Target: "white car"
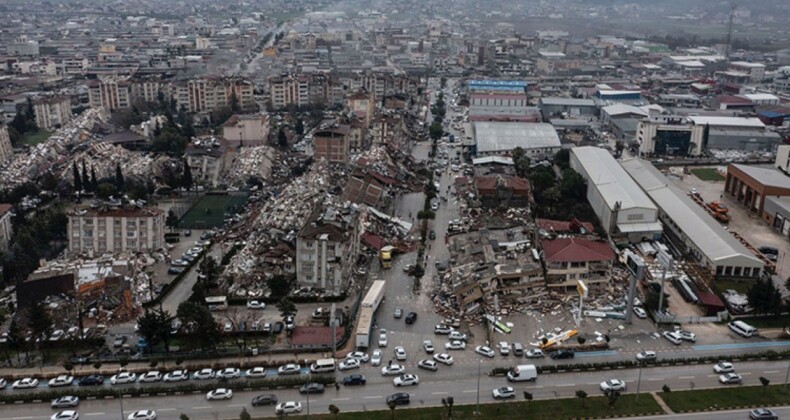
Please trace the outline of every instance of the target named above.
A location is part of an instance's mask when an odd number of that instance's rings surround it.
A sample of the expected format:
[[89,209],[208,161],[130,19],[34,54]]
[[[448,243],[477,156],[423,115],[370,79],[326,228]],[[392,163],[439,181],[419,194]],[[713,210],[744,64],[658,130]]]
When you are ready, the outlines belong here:
[[741,384],[742,382],[742,377],[740,374],[734,373],[728,373],[719,376],[719,381],[723,384]]
[[401,365],[397,364],[393,364],[382,367],[381,372],[382,376],[389,376],[400,375],[404,373],[405,371],[405,367]]
[[140,375],[138,381],[141,383],[148,383],[157,382],[161,380],[162,378],[162,374],[158,371],[150,371]]
[[266,376],[266,369],[263,367],[253,367],[255,368],[248,369],[245,373],[245,377],[252,378],[262,378]]
[[61,375],[56,377],[49,380],[48,385],[50,387],[59,387],[71,385],[75,377],[67,375]]
[[360,368],[360,364],[359,360],[351,358],[350,359],[346,359],[339,363],[338,369],[342,371]]
[[283,402],[276,405],[275,410],[276,414],[287,414],[298,413],[302,411],[302,406],[300,402],[296,401],[289,401],[287,402]]
[[405,374],[398,377],[393,380],[393,384],[397,387],[406,386],[411,386],[419,384],[419,377],[414,374]]
[[437,354],[433,356],[434,360],[435,360],[446,365],[452,365],[454,361],[454,358],[450,355],[446,353],[440,353],[442,354]]
[[381,364],[382,358],[382,351],[379,349],[375,349],[372,354],[371,361],[372,362],[370,362],[372,366],[378,366]]
[[671,331],[665,331],[663,334],[664,338],[665,338],[671,342],[676,345],[680,345],[682,342],[682,338],[677,332]]
[[230,367],[219,370],[215,374],[216,379],[232,379],[239,378],[241,374],[240,369],[233,367]]
[[14,382],[12,385],[12,389],[28,389],[37,387],[39,382],[37,378],[24,378]]
[[490,347],[484,346],[478,346],[475,348],[475,352],[482,355],[486,357],[492,358],[495,357],[495,353]]
[[450,334],[453,330],[451,327],[441,324],[437,325],[436,325],[434,329],[434,333],[438,335],[443,335]]
[[454,340],[445,344],[445,348],[448,350],[464,350],[466,346],[466,343],[462,341],[458,340]]
[[63,338],[65,334],[64,330],[59,329],[54,331],[53,332],[48,340],[53,342],[58,341]]
[[232,398],[233,394],[232,390],[224,388],[219,388],[206,393],[206,399],[210,401],[213,400],[229,400]]
[[429,354],[433,354],[435,350],[433,344],[431,340],[425,340],[423,343],[423,347],[425,352]]
[[541,349],[535,348],[529,350],[525,353],[525,357],[528,358],[541,358],[545,357],[545,353]]
[[458,331],[452,330],[449,334],[449,338],[450,340],[454,340],[467,341],[468,339],[467,335]]
[[388,343],[387,329],[381,329],[379,335],[378,345],[381,347],[386,347]]
[[438,366],[436,361],[428,359],[423,359],[425,360],[420,360],[418,363],[418,368],[425,369],[425,370],[434,371],[434,372],[438,370]]
[[645,361],[654,360],[658,357],[657,356],[656,352],[652,351],[644,351],[637,353],[636,358],[639,361]]
[[503,341],[499,343],[498,347],[501,355],[509,355],[510,351],[510,346],[507,342]]
[[684,341],[695,342],[696,342],[696,337],[695,333],[689,331],[683,330],[679,330],[681,331],[677,331],[677,332]]
[[633,306],[633,311],[637,316],[638,318],[643,319],[647,318],[647,313],[643,308],[635,306],[634,308]]
[[152,410],[139,410],[129,414],[126,420],[156,420],[157,418],[156,412]]
[[168,373],[163,378],[164,382],[172,382],[185,381],[189,379],[188,370],[176,370]]
[[264,302],[261,302],[256,300],[252,300],[247,303],[247,308],[253,310],[261,310],[265,309],[266,305]]
[[510,387],[502,387],[493,390],[492,394],[494,399],[506,399],[515,398],[515,392],[514,388]]
[[300,365],[296,364],[285,364],[287,365],[280,366],[278,369],[278,375],[287,375],[298,374],[302,371]]
[[715,373],[731,373],[735,371],[734,366],[732,363],[726,362],[721,362],[717,364],[715,364],[713,369]]
[[49,418],[52,420],[77,420],[79,419],[79,415],[76,411],[72,410],[66,410],[54,414]]
[[71,408],[79,406],[80,401],[79,397],[75,396],[63,396],[52,400],[51,405],[52,408]]
[[622,392],[626,390],[626,384],[624,381],[617,379],[611,379],[606,381],[605,381],[600,384],[600,389],[604,392],[615,391]]
[[346,356],[347,359],[355,359],[362,363],[365,363],[369,361],[369,355],[363,352],[359,351],[355,351],[348,354]]
[[205,368],[198,371],[193,374],[193,379],[198,380],[206,380],[213,379],[214,377],[214,373],[213,369],[209,368]]
[[132,383],[137,380],[137,375],[133,373],[129,372],[121,372],[111,377],[110,381],[112,385],[125,384]]
[[405,349],[401,346],[396,346],[394,350],[395,355],[396,359],[400,361],[404,361],[407,359],[407,355]]

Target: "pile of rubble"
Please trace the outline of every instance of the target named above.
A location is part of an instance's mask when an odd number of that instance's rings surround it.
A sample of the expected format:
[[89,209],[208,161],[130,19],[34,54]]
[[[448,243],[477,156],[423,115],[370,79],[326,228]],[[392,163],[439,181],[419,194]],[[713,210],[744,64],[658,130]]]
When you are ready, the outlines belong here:
[[61,167],[67,160],[68,151],[73,145],[89,142],[97,137],[92,133],[93,129],[97,124],[105,124],[109,117],[107,113],[98,109],[89,109],[65,125],[43,142],[31,148],[25,153],[16,155],[10,162],[0,169],[0,188],[12,188],[37,178],[51,169]]
[[128,151],[122,147],[106,143],[94,143],[86,150],[74,155],[62,166],[60,179],[67,179],[73,181],[72,166],[75,162],[80,170],[83,161],[87,170],[94,168],[98,179],[115,176],[116,165],[120,164],[125,177],[145,179],[151,174],[155,161],[152,156]]
[[241,149],[240,153],[233,155],[232,161],[229,165],[225,165],[225,170],[221,178],[226,181],[228,185],[232,185],[239,186],[243,184],[251,177],[256,177],[266,180],[271,176],[273,164],[280,161],[280,157],[278,152],[273,147],[265,146],[247,147]]

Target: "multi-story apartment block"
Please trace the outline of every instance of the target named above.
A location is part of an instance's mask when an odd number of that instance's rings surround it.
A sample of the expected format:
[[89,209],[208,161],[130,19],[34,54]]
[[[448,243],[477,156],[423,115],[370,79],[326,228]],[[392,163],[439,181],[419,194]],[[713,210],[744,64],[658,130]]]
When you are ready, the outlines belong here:
[[315,104],[323,104],[329,106],[340,106],[345,105],[346,95],[351,92],[357,92],[363,89],[371,94],[373,102],[378,101],[389,95],[399,93],[414,94],[417,89],[417,82],[407,76],[382,73],[364,72],[366,73],[300,74],[286,74],[270,78],[269,83],[272,105],[273,109],[281,109],[292,105],[300,107]]
[[615,254],[606,242],[579,238],[560,238],[541,241],[543,249],[546,267],[546,282],[549,289],[561,292],[575,292],[578,280],[583,280],[590,289],[600,289],[608,285],[611,279],[611,272]]
[[302,287],[318,287],[338,294],[344,290],[351,276],[354,263],[358,257],[363,215],[357,209],[350,207],[342,208],[318,205],[313,212],[297,237],[296,265],[297,271],[297,286]]
[[68,214],[69,253],[73,254],[90,253],[99,254],[107,252],[150,252],[164,246],[165,220],[165,212],[157,208],[121,207],[97,208],[86,208],[74,210]]
[[348,162],[350,143],[348,138],[350,127],[345,125],[332,127],[314,132],[315,155],[315,159],[325,159],[330,162],[344,163]]
[[70,121],[72,117],[70,102],[69,97],[57,96],[49,96],[36,99],[32,101],[37,126],[41,129],[48,130],[56,129]]
[[310,81],[308,76],[304,75],[281,75],[269,79],[271,100],[273,109],[280,109],[285,108],[290,105],[294,105],[300,107],[309,105],[309,89]]
[[171,88],[171,94],[176,100],[178,108],[183,108],[190,112],[211,112],[216,109],[232,105],[235,100],[242,109],[251,109],[256,105],[253,96],[253,82],[239,78],[217,78],[205,77],[198,79],[194,79],[173,84]]
[[13,154],[8,128],[5,124],[0,123],[0,166],[12,158]]
[[110,111],[123,108],[127,108],[131,106],[131,84],[128,78],[119,78],[111,77],[100,80],[89,80],[88,85],[89,103],[92,108],[104,108]]
[[13,233],[12,228],[11,218],[12,214],[11,212],[12,206],[9,204],[4,204],[0,203],[0,252],[3,252],[7,250],[11,242],[12,234]]

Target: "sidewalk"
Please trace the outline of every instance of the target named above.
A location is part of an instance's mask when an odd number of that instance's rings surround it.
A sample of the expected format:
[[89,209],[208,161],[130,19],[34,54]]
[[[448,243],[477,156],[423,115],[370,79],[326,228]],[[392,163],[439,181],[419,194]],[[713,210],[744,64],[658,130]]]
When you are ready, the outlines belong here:
[[666,414],[674,414],[674,413],[671,409],[656,392],[650,392],[650,395],[654,398],[657,403],[662,409]]

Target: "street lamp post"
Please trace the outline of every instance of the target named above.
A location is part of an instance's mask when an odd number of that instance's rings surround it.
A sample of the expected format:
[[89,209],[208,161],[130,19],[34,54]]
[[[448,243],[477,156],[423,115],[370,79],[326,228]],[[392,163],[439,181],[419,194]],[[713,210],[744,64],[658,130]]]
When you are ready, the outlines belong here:
[[480,383],[481,369],[482,359],[479,359],[478,367],[477,384],[477,389],[476,408],[475,415],[478,416],[480,415],[479,405],[480,403]]
[[788,382],[788,378],[790,378],[790,362],[788,362],[788,368],[786,374],[784,388],[785,391],[787,388]]
[[638,380],[636,394],[635,401],[638,402],[641,386],[642,368],[644,363],[645,362],[641,361],[639,363]]
[[122,391],[119,391],[120,412],[120,416],[121,420],[125,420],[124,419],[123,398]]
[[[310,416],[310,412],[309,395],[310,395],[309,388],[305,390],[309,392],[306,393],[306,403],[307,407],[306,414],[307,420],[309,420]],[[308,384],[309,384],[311,380],[311,376],[309,371],[308,373]]]

